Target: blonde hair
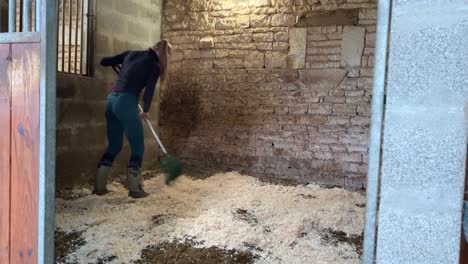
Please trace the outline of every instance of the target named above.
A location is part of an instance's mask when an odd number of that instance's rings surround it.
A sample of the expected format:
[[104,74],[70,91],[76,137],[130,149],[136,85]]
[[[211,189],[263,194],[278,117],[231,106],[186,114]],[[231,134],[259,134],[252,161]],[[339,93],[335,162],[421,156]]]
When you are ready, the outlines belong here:
[[167,39],[162,39],[162,40],[155,44],[152,48],[155,52],[156,51],[159,57],[160,67],[160,76],[161,82],[165,82],[167,77],[169,64],[169,57],[171,53],[172,47],[172,46]]

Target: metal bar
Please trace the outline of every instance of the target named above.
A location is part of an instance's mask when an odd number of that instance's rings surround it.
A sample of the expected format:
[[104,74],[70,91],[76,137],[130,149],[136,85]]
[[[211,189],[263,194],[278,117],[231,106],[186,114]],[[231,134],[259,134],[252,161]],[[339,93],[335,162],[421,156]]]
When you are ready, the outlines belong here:
[[1,32],[8,32],[8,25],[9,21],[8,16],[8,2],[7,0],[3,0],[2,3],[3,3],[2,5],[1,14],[2,12],[1,25]]
[[31,0],[23,0],[23,12],[22,10],[23,15],[23,19],[22,31],[25,32],[29,32],[31,27]]
[[83,52],[82,65],[82,70],[83,74],[88,75],[88,67],[89,47],[88,49],[89,41],[88,37],[89,25],[89,4],[90,4],[89,0],[84,0],[84,6],[83,27],[83,37],[82,48]]
[[69,28],[68,26],[69,34],[68,53],[68,71],[70,74],[71,70],[71,63],[72,45],[72,14],[73,0],[70,0],[69,5]]
[[35,32],[36,23],[35,22],[35,16],[36,0],[31,0],[31,4],[30,19],[30,32]]
[[3,32],[4,24],[4,11],[3,13],[4,7],[4,1],[0,1],[0,32]]
[[376,41],[375,58],[373,86],[370,135],[369,148],[369,155],[366,198],[366,216],[364,238],[364,247],[363,264],[374,264],[376,243],[378,203],[380,178],[381,156],[381,146],[383,129],[384,109],[384,103],[386,80],[387,73],[386,69],[387,63],[388,38],[391,15],[391,0],[378,0],[378,11]]
[[43,0],[38,16],[42,17],[40,26],[41,42],[41,52],[40,111],[39,179],[38,220],[38,263],[54,263],[54,244],[55,214],[54,208],[55,200],[55,163],[56,107],[56,75],[57,67],[56,63],[57,51],[57,25],[56,0]]
[[74,64],[74,73],[77,73],[77,61],[78,63],[77,56],[78,38],[78,32],[79,10],[79,0],[75,0],[76,2],[76,13],[75,30],[75,47]]
[[[60,50],[59,49],[60,45],[59,41],[60,27],[60,0],[57,1],[56,10],[56,25],[57,23],[56,30],[57,42],[55,46],[56,48],[56,55],[57,53],[56,60],[56,71],[60,71],[59,66],[58,68],[59,63],[59,59],[60,59],[58,55]],[[41,13],[39,12],[38,14],[40,15]],[[42,1],[44,0],[39,0]],[[39,30],[40,32],[40,27]]]
[[35,5],[36,10],[35,13],[35,30],[36,32],[40,32],[40,27],[41,19],[40,13],[41,9],[41,5],[43,0],[36,0]]
[[0,33],[0,43],[28,43],[39,42],[40,40],[40,36],[41,35],[36,32],[14,32],[10,33]]
[[79,73],[82,74],[83,58],[83,45],[84,25],[84,0],[81,0],[81,20],[80,18],[81,23],[80,24],[81,26],[80,31],[81,29],[80,42],[80,62]]
[[62,59],[62,70],[60,71],[64,72],[65,70],[65,32],[65,14],[66,0],[62,0],[62,8],[61,6],[62,14],[62,41],[61,45]]
[[0,1],[0,32],[3,28],[3,1]]
[[19,25],[16,26],[18,27],[17,30],[18,32],[22,32],[23,22],[23,1],[21,0],[19,0],[19,11],[18,9],[19,13]]
[[14,0],[9,0],[9,4],[8,9],[9,10],[8,17],[9,20],[8,29],[9,32],[15,32],[16,30],[16,15],[15,17],[16,9],[16,1]]
[[87,60],[87,74],[90,75],[94,74],[94,53],[95,43],[94,39],[95,23],[95,13],[94,15],[95,7],[95,3],[93,0],[89,0],[88,5],[88,29],[87,48],[88,48],[86,56]]
[[31,1],[30,10],[29,15],[30,13],[30,26],[28,30],[30,32],[35,32],[35,4],[35,0],[29,0]]

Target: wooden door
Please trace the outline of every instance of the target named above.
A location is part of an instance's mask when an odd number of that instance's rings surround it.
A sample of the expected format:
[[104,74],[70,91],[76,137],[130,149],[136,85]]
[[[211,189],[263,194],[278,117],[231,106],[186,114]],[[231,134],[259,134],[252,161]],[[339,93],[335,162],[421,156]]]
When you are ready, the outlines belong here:
[[[32,10],[31,1],[23,0],[21,31],[15,26],[18,9],[8,5],[8,32],[0,32],[0,264],[53,263],[54,240],[54,192],[55,170],[55,89],[56,63],[56,0],[35,0],[35,10]],[[16,1],[2,1],[10,4]],[[33,15],[34,21],[30,20]]]
[[11,123],[11,78],[9,69],[11,64],[9,58],[10,44],[0,44],[0,263],[9,263],[10,218],[10,175],[11,147],[10,143]]
[[37,263],[38,225],[38,195],[39,173],[39,130],[40,110],[39,106],[40,86],[40,43],[16,43],[14,44],[1,44],[0,49],[0,107],[1,155],[2,164],[0,200],[0,240],[1,246],[0,263]]

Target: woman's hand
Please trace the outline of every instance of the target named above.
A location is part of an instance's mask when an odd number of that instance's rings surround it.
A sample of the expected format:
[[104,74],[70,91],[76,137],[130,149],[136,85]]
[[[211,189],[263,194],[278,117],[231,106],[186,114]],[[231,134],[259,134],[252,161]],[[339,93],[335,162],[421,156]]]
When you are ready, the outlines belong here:
[[140,114],[140,117],[144,119],[148,119],[149,121],[150,116],[148,112],[143,112],[143,110]]

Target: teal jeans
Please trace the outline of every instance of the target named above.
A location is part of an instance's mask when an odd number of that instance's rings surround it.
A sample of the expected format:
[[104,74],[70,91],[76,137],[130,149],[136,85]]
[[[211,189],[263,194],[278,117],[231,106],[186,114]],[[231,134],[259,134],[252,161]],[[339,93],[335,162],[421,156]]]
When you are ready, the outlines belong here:
[[107,125],[107,134],[108,146],[99,163],[99,165],[112,166],[113,161],[121,150],[123,145],[123,137],[125,133],[131,149],[131,155],[128,167],[139,169],[141,167],[144,150],[144,136],[143,129],[138,106],[139,97],[133,94],[121,92],[113,92],[107,97],[107,101],[105,113]]

